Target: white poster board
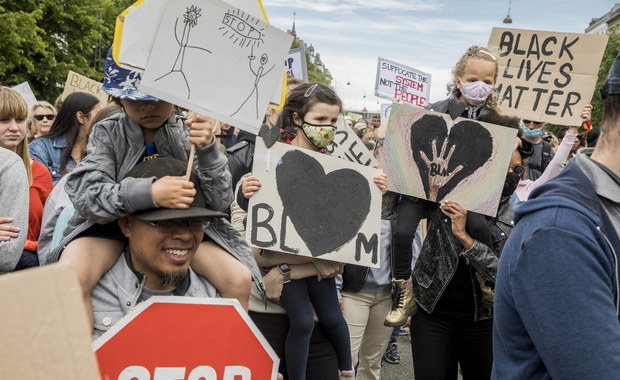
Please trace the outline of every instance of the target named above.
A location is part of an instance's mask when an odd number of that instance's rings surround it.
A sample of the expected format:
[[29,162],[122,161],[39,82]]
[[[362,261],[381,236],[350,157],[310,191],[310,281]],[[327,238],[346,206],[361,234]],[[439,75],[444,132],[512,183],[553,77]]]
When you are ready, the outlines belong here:
[[379,267],[380,219],[382,194],[373,179],[381,170],[366,167],[324,154],[282,143],[276,143],[268,150],[260,136],[256,141],[253,171],[252,175],[261,181],[261,189],[251,197],[247,217],[246,239],[253,247],[371,267]]
[[389,119],[389,114],[391,110],[392,104],[393,103],[381,103],[381,112],[380,116],[381,124],[385,123],[383,122]]
[[[115,59],[122,67],[140,71],[144,70],[155,41],[157,33],[169,2],[169,0],[138,0],[118,16],[115,34],[115,47],[118,52],[115,51]],[[260,0],[227,0],[228,4],[241,9],[256,18],[268,22],[266,13]]]
[[285,66],[288,74],[300,80],[304,81],[308,81],[307,66],[306,62],[305,49],[303,46],[298,48],[290,50],[285,62]]
[[27,104],[29,109],[33,104],[37,102],[37,100],[28,82],[24,82],[12,87],[11,88],[17,92],[23,97]]
[[589,103],[595,88],[599,68],[608,37],[604,35],[567,33],[499,28],[493,28],[488,44],[491,49],[499,49],[498,63],[499,73],[496,85],[501,113],[531,120],[563,125],[581,125],[582,121],[580,115],[585,105]]
[[360,165],[367,166],[378,165],[378,162],[371,151],[367,148],[352,128],[348,127],[347,126],[342,115],[338,120],[336,134],[331,144],[326,147],[329,154],[333,157],[341,158]]
[[433,201],[451,200],[459,203],[468,210],[491,216],[496,215],[509,163],[514,147],[517,129],[496,125],[459,117],[453,120],[446,114],[416,108],[401,104],[393,104],[380,162],[388,177],[388,190]]
[[431,78],[431,74],[379,57],[378,59],[377,74],[375,88],[375,95],[390,100],[412,105],[423,108],[427,105],[430,93]]
[[293,37],[253,16],[220,0],[179,0],[169,3],[150,54],[139,89],[151,95],[188,109],[200,112],[216,119],[256,134],[260,127],[266,110],[274,94],[280,92],[284,69],[282,65],[287,55]]

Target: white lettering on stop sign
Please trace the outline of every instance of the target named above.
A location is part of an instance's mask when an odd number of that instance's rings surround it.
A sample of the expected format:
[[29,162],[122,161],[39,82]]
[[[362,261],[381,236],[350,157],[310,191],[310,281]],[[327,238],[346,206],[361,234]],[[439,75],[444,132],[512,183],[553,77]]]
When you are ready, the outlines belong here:
[[[189,373],[189,377],[185,377],[186,367],[155,367],[154,374],[152,380],[218,380],[217,374],[214,368],[207,366],[198,366]],[[118,380],[151,380],[151,376],[150,372],[147,368],[140,366],[131,366],[124,369],[119,375]],[[226,366],[221,380],[251,380],[251,372],[249,368],[242,366]]]

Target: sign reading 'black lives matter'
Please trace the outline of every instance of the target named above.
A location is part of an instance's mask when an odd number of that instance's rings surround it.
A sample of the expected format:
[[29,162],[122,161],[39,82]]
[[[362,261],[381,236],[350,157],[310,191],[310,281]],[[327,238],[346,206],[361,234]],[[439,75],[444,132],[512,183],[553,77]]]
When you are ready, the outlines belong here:
[[499,68],[497,86],[500,109],[505,114],[527,119],[563,125],[581,125],[580,114],[585,105],[590,102],[596,83],[598,71],[608,37],[603,35],[580,34],[497,28],[493,28],[489,41],[488,46],[499,50],[498,64]]

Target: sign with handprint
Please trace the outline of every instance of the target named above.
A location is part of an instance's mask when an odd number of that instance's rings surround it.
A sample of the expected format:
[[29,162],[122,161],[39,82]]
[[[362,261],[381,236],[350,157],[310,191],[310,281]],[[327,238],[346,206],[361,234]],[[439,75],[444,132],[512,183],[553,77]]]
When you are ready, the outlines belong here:
[[517,132],[515,129],[463,118],[452,119],[449,115],[416,108],[400,104],[393,104],[381,159],[381,166],[388,175],[388,190],[437,202],[451,200],[459,203],[468,210],[490,216],[495,216],[498,206]]

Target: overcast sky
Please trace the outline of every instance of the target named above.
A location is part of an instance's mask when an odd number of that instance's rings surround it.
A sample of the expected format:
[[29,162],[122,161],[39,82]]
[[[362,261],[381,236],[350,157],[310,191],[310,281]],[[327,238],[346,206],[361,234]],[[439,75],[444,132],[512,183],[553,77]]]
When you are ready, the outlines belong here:
[[334,84],[347,109],[360,109],[379,110],[379,103],[388,101],[374,96],[374,91],[378,57],[386,58],[431,74],[431,103],[446,97],[446,85],[451,76],[450,71],[458,59],[471,44],[486,45],[492,28],[498,27],[582,33],[592,18],[598,18],[610,11],[615,2],[608,0],[512,0],[510,12],[513,21],[511,25],[501,24],[508,12],[509,0],[283,0],[262,0],[272,24],[283,30],[291,29],[295,11],[297,36],[312,44],[335,79]]

